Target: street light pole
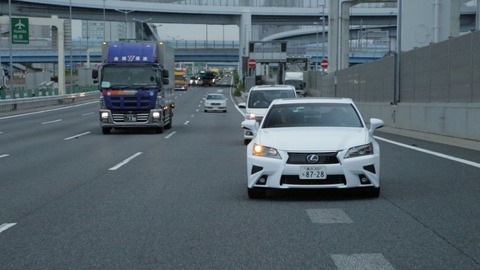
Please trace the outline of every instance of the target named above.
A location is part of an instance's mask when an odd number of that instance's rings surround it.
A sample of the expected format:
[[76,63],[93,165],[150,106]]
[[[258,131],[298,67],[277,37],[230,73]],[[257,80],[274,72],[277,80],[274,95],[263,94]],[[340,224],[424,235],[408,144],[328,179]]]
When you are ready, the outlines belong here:
[[106,18],[105,3],[106,0],[103,0],[103,41],[106,41]]
[[136,11],[134,10],[130,10],[114,9],[119,12],[124,13],[125,17],[125,39],[127,39],[127,30],[128,16],[126,16],[130,13]]
[[324,1],[324,5],[322,7],[322,60],[325,59],[325,45],[326,41],[325,36],[325,19],[326,21],[325,14],[325,0]]
[[[70,32],[70,93],[73,94],[73,52],[73,38],[71,32],[72,34],[72,0],[70,0],[69,10],[69,14]],[[88,35],[88,27],[87,29],[87,37]],[[88,43],[88,38],[87,40],[87,45]]]
[[144,39],[144,23],[145,23],[151,20],[151,18],[149,18],[145,20],[141,20],[134,18],[133,17],[133,21],[135,21],[141,23],[141,29],[142,33],[141,38],[142,42]]
[[315,68],[316,72],[318,70],[319,54],[319,45],[318,34],[319,30],[318,32],[318,27],[319,23],[318,22],[314,22],[314,24],[316,27],[316,57]]

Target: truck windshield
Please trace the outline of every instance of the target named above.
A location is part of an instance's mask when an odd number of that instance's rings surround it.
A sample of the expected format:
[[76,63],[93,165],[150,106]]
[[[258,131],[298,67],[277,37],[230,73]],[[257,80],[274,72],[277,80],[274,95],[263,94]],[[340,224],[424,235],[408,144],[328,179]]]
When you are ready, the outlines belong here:
[[109,85],[109,87],[125,88],[139,86],[156,86],[155,78],[156,76],[156,71],[150,66],[104,66],[102,70],[102,85]]

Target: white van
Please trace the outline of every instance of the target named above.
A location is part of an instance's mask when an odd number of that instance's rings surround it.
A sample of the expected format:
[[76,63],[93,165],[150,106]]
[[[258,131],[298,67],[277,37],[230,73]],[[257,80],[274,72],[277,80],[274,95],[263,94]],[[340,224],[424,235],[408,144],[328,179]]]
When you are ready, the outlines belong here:
[[[238,106],[240,108],[245,108],[245,120],[255,120],[260,123],[265,115],[269,106],[273,100],[277,99],[288,98],[297,98],[295,87],[290,85],[258,85],[252,87],[249,92],[246,103],[239,103]],[[253,135],[250,131],[244,130],[244,143],[245,145],[249,143],[253,137]]]

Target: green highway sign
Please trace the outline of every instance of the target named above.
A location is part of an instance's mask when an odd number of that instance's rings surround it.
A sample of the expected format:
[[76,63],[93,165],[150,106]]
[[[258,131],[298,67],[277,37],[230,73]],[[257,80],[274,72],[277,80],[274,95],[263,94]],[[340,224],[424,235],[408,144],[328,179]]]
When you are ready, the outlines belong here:
[[11,18],[11,23],[10,21],[11,29],[11,43],[14,44],[29,44],[29,19],[27,18]]

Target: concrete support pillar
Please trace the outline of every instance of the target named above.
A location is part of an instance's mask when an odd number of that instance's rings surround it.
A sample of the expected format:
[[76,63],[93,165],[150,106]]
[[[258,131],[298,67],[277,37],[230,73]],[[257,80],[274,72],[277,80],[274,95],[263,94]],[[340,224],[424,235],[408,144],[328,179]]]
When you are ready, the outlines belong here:
[[349,64],[349,33],[350,35],[349,26],[349,15],[351,6],[355,5],[359,1],[343,0],[330,0],[329,5],[329,21],[328,44],[329,48],[328,52],[329,66],[329,72],[333,72],[340,69],[348,68]]
[[328,56],[329,66],[328,68],[329,72],[335,72],[338,68],[339,64],[338,59],[339,37],[339,25],[338,21],[339,13],[339,0],[329,0],[329,13],[328,18],[329,22],[328,24],[329,28],[328,35]]
[[476,30],[480,30],[480,5],[479,1],[477,1],[476,12]]
[[338,70],[344,69],[349,67],[349,49],[350,31],[349,29],[350,9],[353,5],[357,4],[357,1],[340,1],[341,5],[339,12],[340,12],[339,21],[340,27],[339,25],[340,33],[340,42],[339,63]]
[[251,13],[246,12],[241,14],[239,25],[239,36],[240,34],[239,43],[239,64],[238,71],[240,78],[243,78],[243,71],[246,67],[242,66],[245,64],[243,60],[243,59],[248,58],[249,54],[249,42],[251,41],[252,37],[252,24]]

